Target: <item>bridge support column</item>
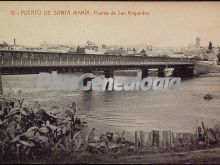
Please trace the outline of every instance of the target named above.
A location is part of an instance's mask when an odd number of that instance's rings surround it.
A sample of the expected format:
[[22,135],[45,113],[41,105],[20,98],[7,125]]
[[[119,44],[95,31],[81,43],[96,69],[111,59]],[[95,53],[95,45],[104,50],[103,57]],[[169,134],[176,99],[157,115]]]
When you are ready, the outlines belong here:
[[163,67],[159,67],[158,70],[158,77],[165,77],[165,68]]
[[105,78],[113,78],[114,76],[114,71],[112,70],[105,70],[104,73]]
[[194,68],[192,67],[176,67],[178,68],[174,68],[173,73],[172,77],[173,76],[174,77],[189,78],[194,76]]
[[4,94],[3,93],[3,89],[1,76],[1,70],[0,73],[0,95]]
[[[85,78],[83,82],[83,85],[86,86],[88,81],[91,81],[93,79],[91,78]],[[83,70],[83,74],[88,73],[92,73],[92,70],[89,68]]]
[[187,69],[186,76],[189,78],[194,76],[194,67],[188,67]]
[[141,73],[142,71],[141,78],[143,79],[147,77],[148,77],[148,68],[146,67],[147,68],[142,68]]

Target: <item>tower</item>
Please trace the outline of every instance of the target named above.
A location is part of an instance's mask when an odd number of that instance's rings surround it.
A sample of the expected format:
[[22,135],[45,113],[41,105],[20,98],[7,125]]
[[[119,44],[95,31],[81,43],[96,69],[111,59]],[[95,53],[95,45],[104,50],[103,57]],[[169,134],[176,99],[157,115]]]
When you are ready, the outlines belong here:
[[16,45],[16,41],[14,37],[14,45]]

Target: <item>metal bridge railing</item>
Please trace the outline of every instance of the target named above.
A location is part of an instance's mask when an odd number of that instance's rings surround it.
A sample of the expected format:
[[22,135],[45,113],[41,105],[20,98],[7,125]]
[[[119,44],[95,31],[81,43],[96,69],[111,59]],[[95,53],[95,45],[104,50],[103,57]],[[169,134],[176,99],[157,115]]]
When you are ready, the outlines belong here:
[[[121,65],[119,66],[127,65],[125,66],[132,65],[167,65],[167,64],[171,65],[171,64],[175,65],[184,64],[195,64],[194,60],[187,58],[169,58],[157,57],[129,56],[103,55],[74,55],[70,56],[66,54],[56,54],[54,55],[48,54],[52,56],[47,55],[42,53],[38,55],[25,52],[23,56],[21,52],[14,53],[16,52],[11,52],[11,53],[7,51],[5,52],[0,51],[0,67],[17,67],[40,66],[103,66],[107,65],[110,66]],[[55,57],[55,55],[60,55],[60,57]]]
[[14,60],[4,59],[1,62],[1,66],[7,67],[15,66],[19,67],[32,66],[93,66],[116,65],[155,65],[178,64],[194,64],[194,62],[188,61],[142,61],[138,62],[134,61],[124,61],[106,60],[79,60],[79,59],[68,61],[70,60],[47,60],[37,59],[39,60],[33,59],[35,60],[29,59],[18,59]]

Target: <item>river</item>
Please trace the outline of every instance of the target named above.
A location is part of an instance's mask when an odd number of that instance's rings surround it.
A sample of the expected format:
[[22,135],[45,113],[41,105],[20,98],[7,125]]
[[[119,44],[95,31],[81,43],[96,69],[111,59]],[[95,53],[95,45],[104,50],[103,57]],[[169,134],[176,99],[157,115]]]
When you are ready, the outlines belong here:
[[[105,130],[111,130],[121,132],[124,130],[127,132],[132,133],[136,130],[141,130],[148,131],[153,129],[162,130],[169,129],[180,132],[194,132],[196,127],[196,120],[200,125],[203,120],[206,126],[211,127],[215,124],[220,123],[220,73],[212,73],[188,80],[182,81],[179,89],[173,90],[168,90],[158,93],[152,90],[146,91],[109,91],[99,92],[93,91],[89,92],[75,91],[56,91],[40,90],[36,89],[37,75],[6,75],[2,76],[4,92],[15,91],[22,90],[22,95],[28,103],[33,103],[37,101],[41,104],[41,106],[50,111],[62,111],[68,104],[69,106],[74,100],[80,109],[77,114],[86,115],[86,120],[89,124],[90,127],[95,127],[97,132],[101,132]],[[115,78],[122,79],[128,76],[135,76],[134,72],[116,75]],[[213,95],[215,99],[209,100],[204,100],[203,96],[208,93]],[[79,76],[79,74],[62,74],[61,76]]]

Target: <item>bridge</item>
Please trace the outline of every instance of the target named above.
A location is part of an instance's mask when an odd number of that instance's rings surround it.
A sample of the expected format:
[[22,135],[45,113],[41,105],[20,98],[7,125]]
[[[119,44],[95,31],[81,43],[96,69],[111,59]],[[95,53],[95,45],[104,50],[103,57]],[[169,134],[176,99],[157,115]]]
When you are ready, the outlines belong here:
[[[142,78],[148,77],[148,69],[158,69],[158,76],[162,77],[166,76],[164,72],[165,68],[174,68],[173,76],[185,78],[192,77],[195,64],[195,61],[191,58],[158,57],[141,56],[125,55],[124,56],[118,55],[109,55],[87,54],[58,53],[52,52],[45,52],[23,51],[0,50],[0,75],[26,74],[37,74],[40,72],[47,72],[58,71],[58,73],[67,72],[76,72],[91,73],[94,71],[103,71],[106,78],[113,77],[115,70],[136,70],[138,69],[142,71]],[[0,84],[1,87],[1,81]]]

